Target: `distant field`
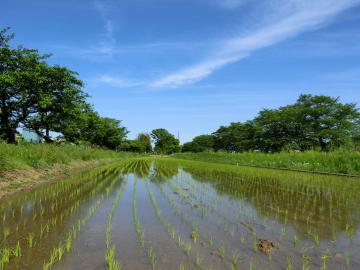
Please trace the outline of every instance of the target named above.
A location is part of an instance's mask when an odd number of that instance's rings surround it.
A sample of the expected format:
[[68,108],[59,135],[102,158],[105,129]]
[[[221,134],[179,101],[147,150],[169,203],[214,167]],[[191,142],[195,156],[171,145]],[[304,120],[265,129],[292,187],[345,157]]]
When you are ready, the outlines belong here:
[[290,153],[286,152],[269,154],[263,153],[183,153],[175,154],[175,158],[194,160],[220,163],[256,166],[290,169],[312,171],[360,175],[360,152],[351,151],[338,151],[325,153],[321,152],[309,151],[311,152]]

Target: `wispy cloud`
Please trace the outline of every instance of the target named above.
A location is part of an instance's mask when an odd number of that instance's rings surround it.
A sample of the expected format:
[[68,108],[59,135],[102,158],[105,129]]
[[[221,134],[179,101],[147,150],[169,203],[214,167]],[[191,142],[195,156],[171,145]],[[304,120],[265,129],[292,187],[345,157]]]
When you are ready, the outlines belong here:
[[[323,26],[340,13],[358,4],[360,0],[294,0],[290,1],[283,1],[283,8],[278,14],[277,19],[275,14],[275,19],[273,23],[265,25],[247,35],[234,38],[223,42],[221,46],[218,48],[218,52],[211,55],[206,59],[196,64],[165,76],[157,80],[153,81],[150,85],[155,88],[170,87],[175,87],[181,85],[198,81],[210,75],[219,69],[227,65],[238,61],[250,55],[257,50],[276,44],[287,39],[298,35],[307,31],[315,30]],[[276,12],[274,9],[268,12]],[[288,9],[284,13],[284,8]]]
[[100,42],[99,46],[97,47],[97,51],[102,54],[108,56],[112,56],[113,53],[115,48],[116,42],[115,38],[114,37],[114,25],[108,14],[108,9],[103,0],[94,0],[94,5],[103,20],[105,33],[105,38],[104,40]]
[[325,81],[329,81],[332,83],[338,83],[345,84],[343,83],[354,84],[352,83],[359,84],[360,82],[360,68],[354,68],[352,69],[345,70],[329,73],[324,75],[320,77],[320,79]]
[[108,85],[112,87],[119,88],[129,88],[139,86],[143,84],[143,82],[133,81],[127,79],[123,79],[115,76],[109,75],[105,74],[107,75],[102,75],[94,79],[90,79],[89,82],[92,85],[96,87],[104,85]]
[[223,8],[230,9],[232,9],[244,6],[245,5],[252,1],[250,0],[210,0],[206,0]]

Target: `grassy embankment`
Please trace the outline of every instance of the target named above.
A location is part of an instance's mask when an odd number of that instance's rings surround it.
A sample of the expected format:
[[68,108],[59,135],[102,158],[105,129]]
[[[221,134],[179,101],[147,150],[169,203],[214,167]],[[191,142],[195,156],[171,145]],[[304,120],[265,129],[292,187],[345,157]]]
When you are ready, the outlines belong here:
[[309,151],[310,152],[288,153],[290,152],[274,153],[215,153],[211,152],[207,153],[180,153],[175,155],[176,158],[209,162],[231,164],[237,165],[254,166],[275,168],[310,171],[317,172],[360,175],[360,152],[351,151],[338,151],[325,153],[321,152]]
[[110,150],[99,149],[65,145],[64,146],[43,144],[36,145],[32,144],[11,145],[0,142],[0,198],[7,195],[14,193],[20,190],[28,189],[38,184],[62,178],[80,170],[88,169],[99,165],[113,161],[133,157],[137,154],[115,152]]

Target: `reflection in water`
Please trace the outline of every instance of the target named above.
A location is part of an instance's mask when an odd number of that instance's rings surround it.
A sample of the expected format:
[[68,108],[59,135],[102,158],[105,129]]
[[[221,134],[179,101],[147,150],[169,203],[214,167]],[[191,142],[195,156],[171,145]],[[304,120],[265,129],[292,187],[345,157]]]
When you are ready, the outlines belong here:
[[[287,268],[290,263],[297,269],[319,269],[321,265],[325,269],[358,269],[360,265],[360,184],[358,180],[271,170],[267,170],[166,159],[133,159],[78,175],[69,180],[47,185],[0,203],[0,269],[40,269],[50,260],[61,256],[60,260],[69,261],[72,267],[66,268],[66,263],[61,265],[59,269],[71,269],[80,257],[71,248],[72,243],[83,251],[87,251],[77,239],[98,239],[93,241],[105,241],[105,229],[110,226],[105,220],[119,219],[119,229],[132,212],[139,214],[134,228],[141,225],[145,232],[145,246],[151,249],[143,251],[145,261],[152,265],[156,262],[166,268],[178,269],[182,264],[191,269],[199,268],[197,264],[206,262],[214,269],[237,269],[234,259],[241,257],[243,268],[263,269],[264,265],[269,269]],[[90,221],[92,225],[103,228],[103,237],[86,237],[85,224]],[[106,255],[99,242],[94,242],[95,251],[105,255],[87,259],[90,266],[92,258],[94,265],[106,267],[105,261],[98,263]],[[134,232],[127,235],[110,234],[119,238],[117,244],[139,241],[135,230],[121,230]],[[127,270],[139,254],[139,250],[133,251],[136,256],[121,257],[120,252],[117,259],[124,262]],[[131,210],[134,198],[138,198],[140,209]],[[122,198],[116,195],[121,186],[124,191]],[[95,212],[106,212],[93,220]],[[137,189],[133,190],[134,178],[138,180]],[[192,239],[196,233],[199,241]],[[108,211],[112,217],[105,218]],[[126,216],[116,216],[126,212]],[[160,256],[168,256],[169,260]]]

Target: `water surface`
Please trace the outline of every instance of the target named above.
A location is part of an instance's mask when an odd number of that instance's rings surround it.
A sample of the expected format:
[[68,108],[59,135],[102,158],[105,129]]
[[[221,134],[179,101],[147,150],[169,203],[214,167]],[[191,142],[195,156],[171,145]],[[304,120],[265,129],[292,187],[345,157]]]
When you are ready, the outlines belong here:
[[[107,269],[111,261],[123,269],[329,269],[360,269],[360,180],[337,177],[259,169],[166,159],[137,159],[83,173],[64,181],[47,185],[0,202],[0,269]],[[114,254],[110,262],[106,256],[111,250]]]

